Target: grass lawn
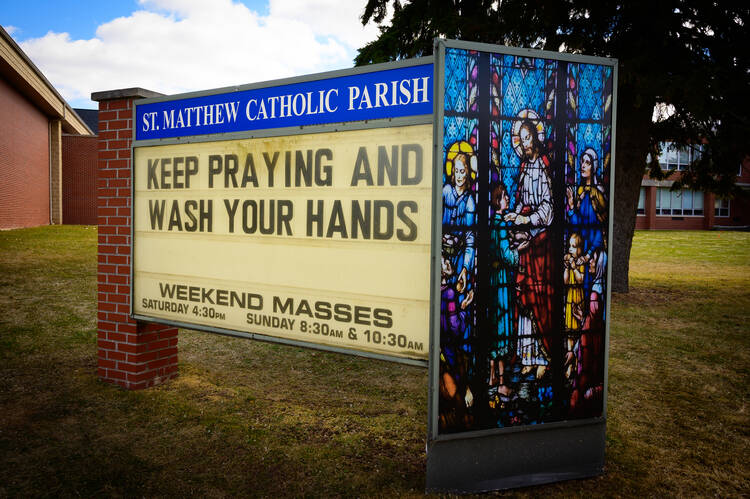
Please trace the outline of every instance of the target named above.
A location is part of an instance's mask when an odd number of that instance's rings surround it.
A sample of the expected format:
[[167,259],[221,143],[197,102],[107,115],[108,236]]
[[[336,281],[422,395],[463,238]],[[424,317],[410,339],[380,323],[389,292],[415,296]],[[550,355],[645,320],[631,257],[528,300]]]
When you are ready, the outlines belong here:
[[[180,377],[166,385],[131,393],[96,380],[96,227],[54,226],[0,233],[0,496],[351,496],[421,496],[424,490],[427,389],[426,369],[189,331],[180,331]],[[606,473],[601,477],[509,492],[513,496],[750,496],[750,422],[748,400],[750,393],[750,233],[718,232],[637,232],[633,246],[630,294],[613,296],[611,335]]]

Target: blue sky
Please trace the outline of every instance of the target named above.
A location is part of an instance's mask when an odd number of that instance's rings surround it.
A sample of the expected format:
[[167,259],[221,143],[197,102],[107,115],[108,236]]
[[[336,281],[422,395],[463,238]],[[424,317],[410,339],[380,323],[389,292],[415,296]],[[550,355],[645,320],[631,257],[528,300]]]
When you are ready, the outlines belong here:
[[[93,37],[99,25],[118,17],[126,16],[139,8],[137,0],[65,0],[54,1],[46,0],[3,0],[1,22],[4,27],[13,26],[17,28],[16,41],[45,36],[49,31],[58,32],[67,32],[77,39]],[[268,14],[269,8],[268,0],[243,0],[238,2],[261,14]]]
[[136,86],[168,94],[215,88],[351,67],[357,49],[377,36],[377,28],[373,25],[363,28],[358,20],[367,0],[80,0],[1,0],[0,23],[48,79],[73,107],[95,108],[96,104],[89,100],[91,92]]
[[17,42],[24,39],[42,37],[50,31],[59,32],[67,32],[76,38],[90,38],[94,36],[97,26],[112,19],[130,14],[137,6],[136,1],[119,1],[93,0],[73,1],[25,0],[4,0],[2,10],[2,27],[12,26],[16,28],[13,34]]

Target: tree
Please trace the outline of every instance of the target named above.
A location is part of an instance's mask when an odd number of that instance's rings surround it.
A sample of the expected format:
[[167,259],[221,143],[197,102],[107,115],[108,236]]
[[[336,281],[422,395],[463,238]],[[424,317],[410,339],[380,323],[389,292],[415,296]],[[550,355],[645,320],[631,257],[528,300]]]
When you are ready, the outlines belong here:
[[[750,57],[748,51],[750,8],[746,3],[714,0],[558,0],[545,2],[537,0],[414,0],[403,4],[398,0],[369,0],[361,19],[364,24],[372,22],[380,25],[380,37],[360,49],[355,61],[357,65],[430,55],[435,37],[464,40],[617,58],[619,62],[613,249],[613,291],[628,292],[629,261],[641,180],[647,168],[654,178],[663,178],[672,172],[661,172],[658,162],[659,143],[665,141],[688,147],[704,144],[704,153],[683,172],[673,188],[691,187],[730,197],[744,194],[735,184],[736,167],[750,154]],[[653,117],[656,104],[669,111],[656,122]],[[394,11],[390,23],[384,23],[388,7]]]

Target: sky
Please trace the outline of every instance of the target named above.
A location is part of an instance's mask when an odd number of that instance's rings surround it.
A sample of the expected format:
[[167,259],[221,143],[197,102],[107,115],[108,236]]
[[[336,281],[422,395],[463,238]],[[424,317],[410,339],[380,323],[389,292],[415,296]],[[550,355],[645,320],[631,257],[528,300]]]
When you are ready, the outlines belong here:
[[0,23],[21,48],[72,107],[94,109],[98,105],[90,99],[91,92],[138,87],[166,94],[172,94],[252,83],[352,67],[358,49],[377,37],[378,29],[375,25],[362,26],[359,20],[367,0],[27,0],[0,0]]

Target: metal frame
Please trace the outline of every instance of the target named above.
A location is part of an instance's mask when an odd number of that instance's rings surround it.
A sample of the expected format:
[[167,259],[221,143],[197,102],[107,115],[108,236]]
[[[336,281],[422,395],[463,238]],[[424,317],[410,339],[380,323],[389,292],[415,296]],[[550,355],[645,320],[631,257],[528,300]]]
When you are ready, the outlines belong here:
[[[433,114],[404,117],[304,126],[278,128],[214,134],[207,134],[159,139],[134,140],[131,145],[131,184],[130,277],[131,284],[129,314],[133,319],[223,335],[334,352],[422,367],[427,367],[429,363],[429,352],[428,360],[405,358],[341,347],[275,337],[257,333],[238,331],[179,321],[175,321],[133,313],[135,288],[134,274],[135,262],[134,248],[135,242],[135,202],[135,151],[139,148],[146,147],[273,137],[406,126],[429,124],[433,122]],[[161,102],[263,88],[380,71],[405,67],[433,64],[434,57],[426,57],[366,66],[251,84],[139,100],[134,102],[133,116],[134,126],[138,106],[156,102]]]
[[[609,202],[609,232],[607,242],[609,250],[612,251],[613,244],[614,196],[615,192],[616,172],[616,156],[614,153],[616,150],[617,109],[618,91],[618,74],[619,67],[615,58],[614,60],[613,70],[612,119],[612,126],[611,145],[612,149],[611,162]],[[604,363],[603,408],[603,416],[606,420],[607,415],[609,354],[610,340],[610,335],[612,280],[612,265],[609,261],[607,272],[607,282],[606,305],[605,312],[608,319],[605,324]]]
[[[581,457],[596,459],[600,450],[603,463],[607,410],[609,339],[611,309],[611,261],[607,270],[606,315],[604,351],[604,390],[602,416],[532,425],[472,431],[442,435],[438,433],[440,318],[439,289],[441,265],[438,253],[442,243],[442,217],[436,213],[441,204],[444,103],[445,53],[447,48],[452,48],[608,66],[613,68],[612,132],[609,201],[608,248],[612,248],[612,223],[614,211],[616,113],[618,68],[616,59],[561,53],[455,40],[436,39],[433,52],[435,59],[434,85],[433,160],[433,202],[431,304],[427,446],[428,452],[427,475],[427,491],[442,491],[475,492],[537,484],[601,474],[597,466],[577,468],[568,464],[566,460]],[[529,453],[543,461],[548,460],[542,453],[544,447],[561,445],[576,442],[579,446],[571,451],[572,455],[560,455],[558,461],[537,469],[520,467],[503,476],[498,467],[509,452],[519,451],[526,454],[522,460],[530,464]],[[453,481],[444,475],[461,474],[465,475]],[[495,473],[494,478],[487,480],[487,473]],[[453,465],[446,465],[445,460],[450,460]]]
[[486,52],[500,53],[517,56],[525,56],[535,58],[544,58],[570,62],[594,64],[617,67],[617,59],[595,56],[591,56],[544,50],[514,47],[477,42],[470,42],[461,40],[441,39],[437,39],[437,44],[441,45],[445,48],[453,48]]

